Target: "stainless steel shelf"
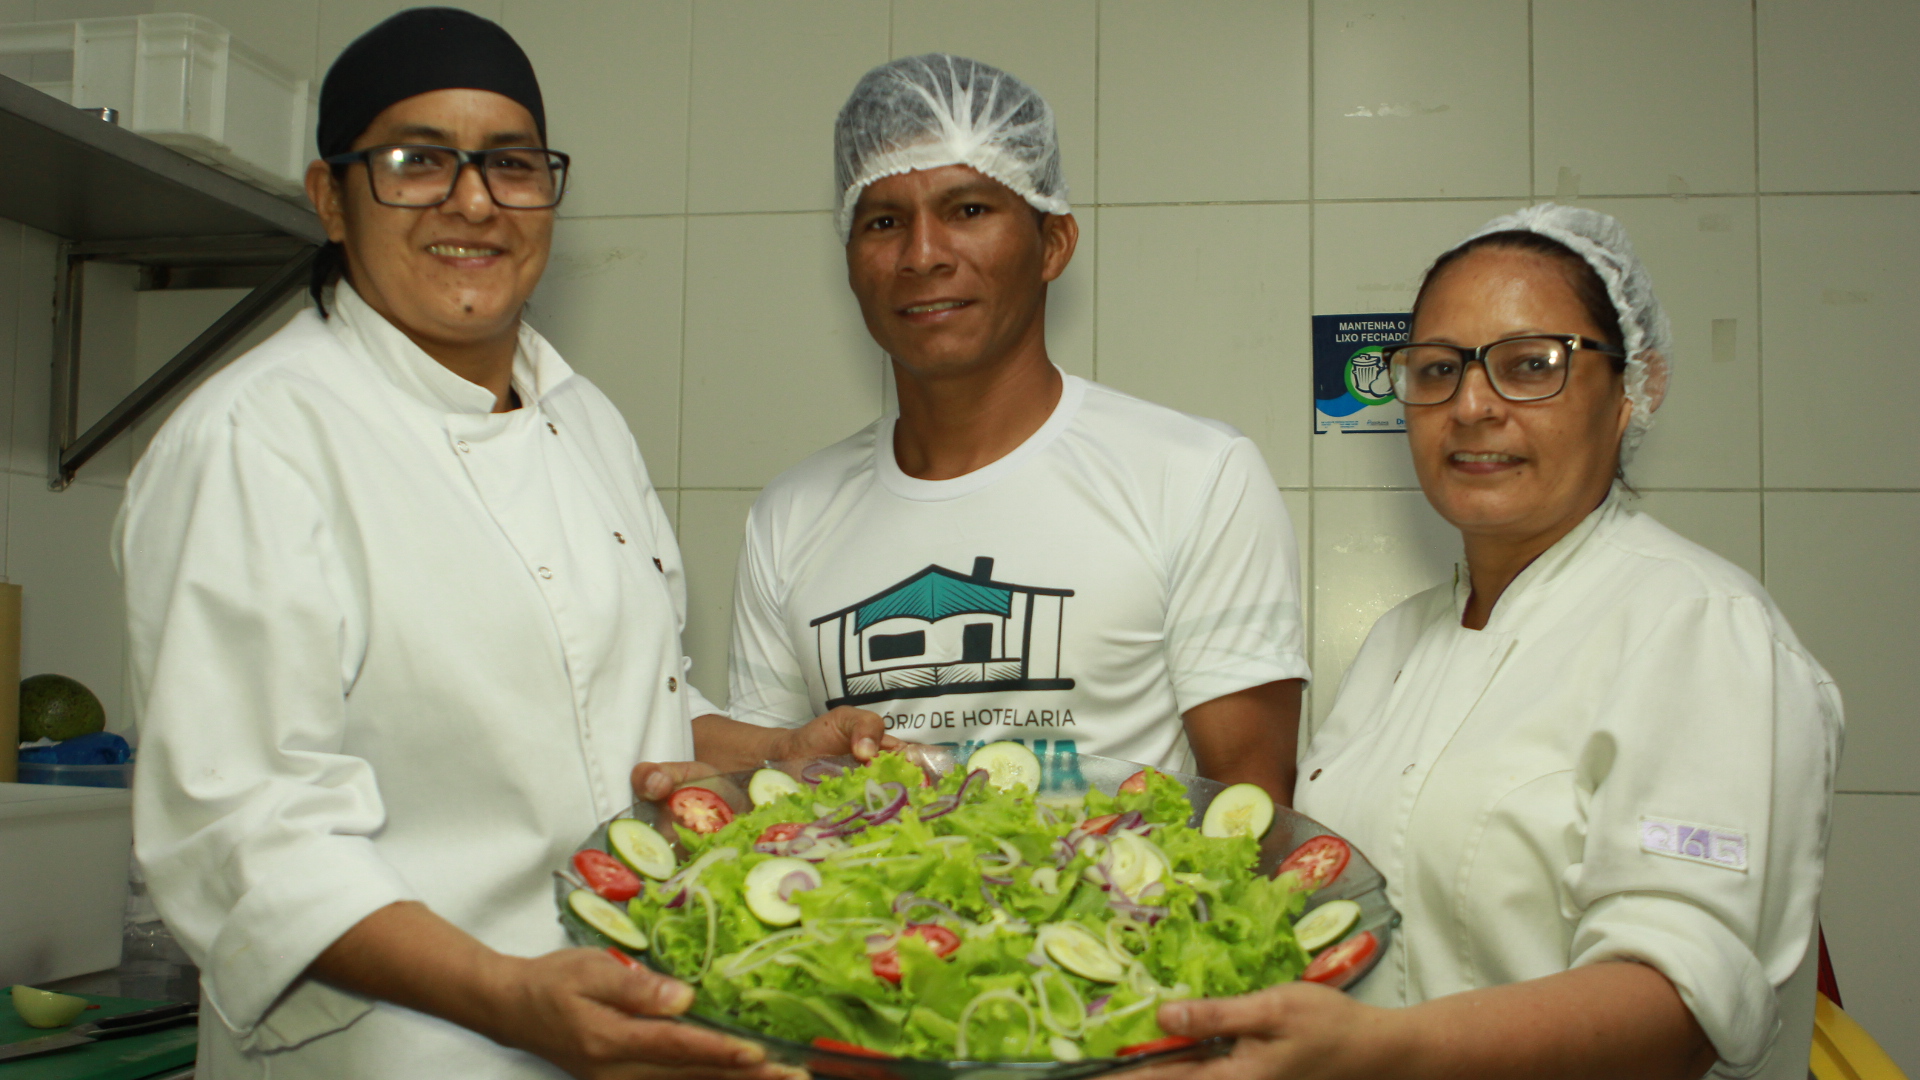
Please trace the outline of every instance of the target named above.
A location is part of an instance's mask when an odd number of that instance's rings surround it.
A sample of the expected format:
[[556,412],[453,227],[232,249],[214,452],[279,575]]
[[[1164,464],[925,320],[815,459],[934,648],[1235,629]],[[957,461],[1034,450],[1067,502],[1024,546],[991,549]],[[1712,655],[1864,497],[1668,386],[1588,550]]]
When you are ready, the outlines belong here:
[[[306,283],[306,273],[326,233],[312,210],[269,193],[11,79],[0,77],[0,145],[8,153],[12,171],[0,186],[0,215],[62,238],[55,318],[48,483],[57,491],[69,485],[80,467],[159,404]],[[83,434],[78,426],[84,264],[93,259],[140,265],[144,288],[257,283],[250,293]]]
[[0,77],[0,140],[14,166],[0,189],[0,215],[72,241],[89,241],[282,233],[316,245],[325,242],[324,230],[311,210],[269,193],[11,79]]

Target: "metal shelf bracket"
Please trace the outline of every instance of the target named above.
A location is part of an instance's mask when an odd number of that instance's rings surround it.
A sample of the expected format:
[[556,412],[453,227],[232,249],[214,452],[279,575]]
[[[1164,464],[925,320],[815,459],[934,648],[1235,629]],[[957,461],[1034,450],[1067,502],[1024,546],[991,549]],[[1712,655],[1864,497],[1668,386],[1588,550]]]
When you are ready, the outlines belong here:
[[[139,421],[307,283],[318,248],[293,236],[200,237],[172,240],[150,240],[71,242],[61,245],[55,308],[49,436],[49,487],[57,492],[68,488],[79,468]],[[254,284],[250,292],[84,432],[78,431],[85,265],[93,261],[139,265],[143,288]]]

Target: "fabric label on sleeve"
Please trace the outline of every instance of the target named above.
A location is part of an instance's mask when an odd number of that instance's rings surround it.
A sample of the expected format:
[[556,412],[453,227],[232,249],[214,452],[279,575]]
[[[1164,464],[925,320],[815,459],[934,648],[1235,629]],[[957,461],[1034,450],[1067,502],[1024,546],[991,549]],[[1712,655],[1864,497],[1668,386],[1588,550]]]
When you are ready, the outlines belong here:
[[1703,863],[1743,872],[1747,870],[1747,838],[1744,832],[1665,819],[1642,817],[1640,823],[1641,848],[1646,852]]

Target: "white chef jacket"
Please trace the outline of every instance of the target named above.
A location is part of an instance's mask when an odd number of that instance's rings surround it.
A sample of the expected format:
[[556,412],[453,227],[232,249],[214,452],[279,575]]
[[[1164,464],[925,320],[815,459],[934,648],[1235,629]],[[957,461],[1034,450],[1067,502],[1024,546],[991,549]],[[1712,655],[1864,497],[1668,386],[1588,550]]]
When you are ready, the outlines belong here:
[[1355,992],[1374,1005],[1401,1005],[1619,958],[1645,962],[1669,977],[1718,1051],[1717,1075],[1804,1078],[1811,1027],[1813,931],[1843,722],[1839,693],[1760,585],[1730,563],[1621,504],[1617,493],[1513,580],[1480,632],[1460,626],[1470,588],[1465,574],[1399,605],[1377,623],[1343,681],[1335,706],[1303,754],[1297,808],[1350,839],[1386,876],[1390,900],[1405,918],[1385,958]]
[[613,405],[524,326],[512,378],[523,407],[495,415],[493,394],[440,366],[342,284],[329,320],[309,311],[200,387],[163,426],[132,477],[117,527],[116,556],[124,572],[141,746],[134,796],[136,850],[158,908],[203,973],[202,1067],[215,1077],[559,1077],[548,1064],[426,1015],[351,995],[301,976],[320,951],[369,913],[395,901],[418,900],[495,949],[532,956],[564,946],[549,876],[596,825],[631,804],[628,773],[635,761],[691,758],[690,717],[716,711],[685,679],[683,574],[677,547],[629,430]]

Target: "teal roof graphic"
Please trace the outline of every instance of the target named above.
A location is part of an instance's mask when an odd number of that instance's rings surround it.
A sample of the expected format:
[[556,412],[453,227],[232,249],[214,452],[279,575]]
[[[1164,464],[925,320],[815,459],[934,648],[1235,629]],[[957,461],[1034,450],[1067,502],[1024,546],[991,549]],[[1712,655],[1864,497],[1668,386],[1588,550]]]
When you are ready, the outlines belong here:
[[1059,671],[1065,599],[1074,591],[992,581],[993,558],[976,558],[970,575],[933,564],[869,598],[809,622],[815,630],[821,674],[828,689],[827,708],[899,699],[1014,690],[1065,690],[1075,685]]

